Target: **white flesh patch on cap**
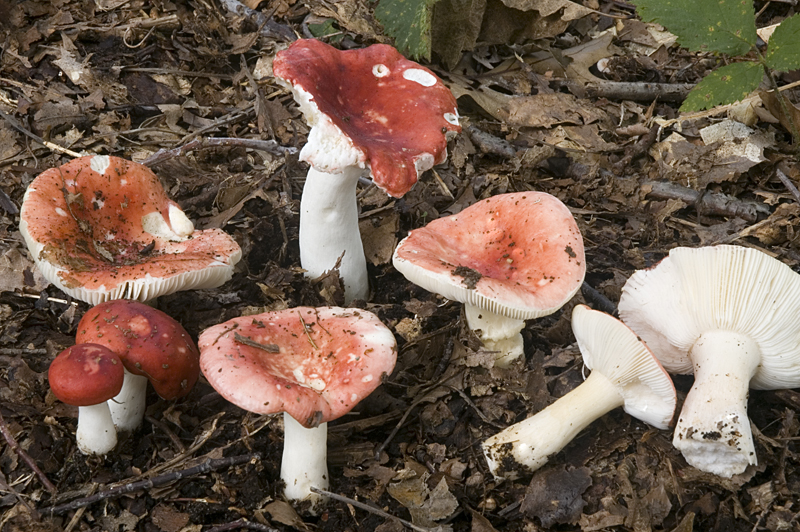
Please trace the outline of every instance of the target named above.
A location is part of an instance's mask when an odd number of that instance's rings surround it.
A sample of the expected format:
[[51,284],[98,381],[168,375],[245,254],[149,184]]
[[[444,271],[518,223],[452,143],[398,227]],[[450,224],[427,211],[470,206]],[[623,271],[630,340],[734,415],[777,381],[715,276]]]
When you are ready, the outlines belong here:
[[110,167],[110,160],[109,156],[103,155],[98,155],[93,157],[90,161],[90,168],[94,171],[101,175],[104,175],[106,170]]
[[142,216],[142,227],[144,231],[154,236],[171,241],[182,241],[186,239],[186,237],[178,234],[172,230],[160,212],[152,212]]
[[169,204],[169,215],[171,228],[175,233],[182,237],[188,237],[193,233],[194,227],[192,222],[178,206],[174,204]]
[[56,213],[61,216],[66,217],[67,217],[67,213],[60,207],[56,207],[55,210]]
[[453,113],[445,113],[444,116],[445,120],[449,123],[455,126],[459,126],[459,118],[457,112]]
[[408,80],[418,83],[426,87],[430,87],[435,85],[437,81],[436,77],[422,69],[410,68],[403,72],[403,77]]
[[339,129],[325,114],[320,112],[313,100],[313,96],[300,87],[295,86],[292,90],[299,107],[311,129],[309,133],[307,142],[300,152],[300,160],[307,162],[319,171],[327,173],[337,174],[342,172],[344,168],[352,166],[365,167],[366,156],[362,151],[355,147],[350,138]]
[[[433,155],[429,153],[421,153],[418,157],[414,159],[414,162],[418,177],[424,172],[432,168],[436,163],[436,161]],[[446,157],[446,150],[444,154],[445,159]]]
[[382,64],[377,64],[373,66],[372,71],[373,75],[378,78],[381,78],[389,75],[391,72],[389,68]]

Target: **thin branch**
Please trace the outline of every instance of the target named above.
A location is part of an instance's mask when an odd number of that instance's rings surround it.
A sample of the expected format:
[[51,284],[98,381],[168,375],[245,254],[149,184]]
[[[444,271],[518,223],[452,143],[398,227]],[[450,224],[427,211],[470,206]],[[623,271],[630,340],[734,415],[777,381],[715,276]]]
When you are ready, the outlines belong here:
[[22,459],[37,476],[44,487],[51,493],[55,493],[57,489],[55,486],[40,469],[32,458],[21,448],[15,438],[11,433],[1,412],[0,413],[0,431],[11,449]]
[[280,146],[275,140],[268,140],[222,137],[213,137],[193,140],[181,146],[171,149],[161,149],[142,162],[146,166],[151,167],[162,163],[170,159],[182,156],[189,152],[212,147],[240,147],[268,152],[274,155],[281,155],[297,153],[297,148]]
[[766,205],[756,202],[740,200],[732,196],[726,194],[708,191],[702,192],[670,182],[649,181],[642,184],[641,189],[649,198],[662,199],[677,199],[695,207],[699,214],[729,216],[735,216],[750,222],[758,221],[759,215],[770,215],[770,210]]
[[85,155],[68,149],[51,142],[47,141],[23,127],[16,119],[0,110],[0,118],[5,120],[15,129],[24,135],[30,138],[36,142],[44,146],[52,151],[68,155],[76,158]]
[[197,466],[182,470],[168,473],[144,480],[125,484],[103,491],[91,496],[77,499],[68,503],[41,509],[42,513],[60,514],[90,505],[96,502],[117,497],[131,492],[159,487],[184,479],[227,467],[231,467],[253,461],[260,460],[260,453],[237,456],[220,459],[210,459]]
[[388,513],[382,510],[356,500],[324,490],[312,486],[310,489],[313,492],[337,501],[342,502],[367,511],[376,515],[398,522],[411,529],[420,532],[434,532],[440,528],[433,529],[416,525],[408,521]]
[[220,525],[207,530],[206,532],[223,532],[240,528],[244,528],[264,532],[279,532],[279,530],[259,523],[255,523],[243,518],[238,520]]

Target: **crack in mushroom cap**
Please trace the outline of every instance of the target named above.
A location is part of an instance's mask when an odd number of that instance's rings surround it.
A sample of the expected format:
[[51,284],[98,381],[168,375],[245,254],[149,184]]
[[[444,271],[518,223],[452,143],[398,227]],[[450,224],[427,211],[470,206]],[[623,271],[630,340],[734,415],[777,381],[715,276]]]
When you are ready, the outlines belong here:
[[199,337],[201,370],[211,385],[228,401],[250,412],[265,414],[286,412],[304,426],[313,427],[344,415],[378,386],[384,376],[390,374],[396,362],[396,344],[393,334],[374,314],[364,310],[333,307],[300,307],[235,318],[204,330]]
[[647,343],[667,370],[673,373],[693,373],[689,352],[703,332],[716,330],[731,331],[746,335],[757,343],[761,352],[761,362],[749,386],[755,389],[780,389],[800,387],[800,276],[783,263],[756,249],[727,245],[697,248],[676,247],[666,257],[651,269],[635,271],[623,287],[619,305],[620,318]]
[[555,197],[542,192],[519,192],[499,195],[480,201],[457,214],[436,219],[424,227],[413,230],[396,248],[393,259],[394,266],[410,281],[430,291],[451,299],[515,319],[527,320],[551,314],[563,306],[580,289],[585,273],[585,261],[583,240],[574,218],[567,207]]
[[117,354],[128,371],[134,374],[147,377],[157,393],[164,399],[174,399],[182,397],[189,393],[199,377],[199,351],[186,330],[175,320],[165,313],[142,303],[123,299],[105,302],[93,307],[86,312],[77,327],[76,342],[101,344]]
[[127,298],[144,301],[180,290],[218,287],[232,277],[233,266],[241,259],[241,249],[231,237],[219,229],[196,231],[179,206],[168,198],[156,175],[143,165],[115,157],[94,155],[78,158],[60,167],[47,170],[35,178],[26,191],[20,213],[20,230],[37,265],[46,279],[71,296],[93,304],[112,299]]
[[339,173],[344,165],[357,164],[362,167],[368,164],[375,184],[394,197],[401,197],[415,184],[420,173],[445,160],[447,153],[447,139],[460,131],[456,101],[449,89],[428,69],[404,57],[391,46],[376,44],[362,49],[342,51],[314,39],[300,39],[276,55],[273,66],[275,76],[291,85],[302,112],[312,127],[308,143],[301,152],[301,158],[322,172]]

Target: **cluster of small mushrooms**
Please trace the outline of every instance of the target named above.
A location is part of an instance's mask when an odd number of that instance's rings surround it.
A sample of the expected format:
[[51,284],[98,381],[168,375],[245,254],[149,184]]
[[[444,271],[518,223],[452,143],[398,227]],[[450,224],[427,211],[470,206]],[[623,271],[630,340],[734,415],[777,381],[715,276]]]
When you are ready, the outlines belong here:
[[[78,448],[89,455],[112,452],[117,430],[134,431],[143,419],[148,378],[161,398],[186,396],[201,372],[222,397],[254,413],[283,413],[285,440],[281,473],[287,498],[317,507],[324,501],[311,488],[327,488],[326,424],[350,411],[394,370],[397,354],[394,335],[373,313],[353,308],[301,307],[236,318],[202,331],[197,347],[179,323],[146,303],[174,291],[218,287],[230,279],[242,252],[234,240],[220,229],[197,230],[147,167],[115,157],[98,155],[79,158],[39,175],[26,190],[19,228],[43,276],[71,296],[94,305],[79,322],[75,345],[61,353],[50,365],[49,379],[56,398],[79,407]],[[696,374],[678,419],[673,442],[693,466],[728,478],[757,462],[745,404],[749,387],[767,389],[800,386],[800,326],[781,323],[775,315],[800,315],[800,278],[785,265],[761,252],[744,247],[718,246],[697,249],[677,248],[653,268],[636,272],[624,286],[619,305],[620,320],[582,305],[573,307],[572,328],[590,376],[577,388],[537,414],[498,433],[482,443],[487,462],[495,477],[513,477],[540,467],[591,422],[616,407],[660,429],[670,428],[676,404],[676,392],[667,372]],[[445,160],[448,140],[460,131],[455,98],[437,76],[384,44],[344,52],[315,40],[299,40],[274,58],[274,76],[290,87],[311,129],[300,157],[310,165],[301,201],[300,236],[301,264],[311,278],[338,267],[348,302],[369,297],[366,263],[358,230],[357,179],[368,169],[374,183],[396,198],[406,194],[422,172]],[[502,368],[519,364],[525,350],[520,332],[527,320],[552,314],[564,306],[580,288],[586,271],[583,240],[573,216],[563,203],[549,194],[530,191],[493,196],[411,232],[396,248],[392,263],[410,282],[463,304],[467,324]],[[414,134],[399,134],[398,123],[414,122]]]

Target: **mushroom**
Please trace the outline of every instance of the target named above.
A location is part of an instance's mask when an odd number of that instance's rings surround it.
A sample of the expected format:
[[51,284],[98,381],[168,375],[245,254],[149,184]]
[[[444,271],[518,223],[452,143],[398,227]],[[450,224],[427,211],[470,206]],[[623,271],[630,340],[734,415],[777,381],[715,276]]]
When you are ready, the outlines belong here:
[[561,308],[580,289],[585,273],[585,261],[583,240],[572,214],[562,202],[547,193],[530,191],[497,195],[478,202],[456,214],[434,220],[424,227],[412,231],[396,248],[392,263],[409,281],[449,299],[464,303],[468,326],[479,335],[486,349],[497,352],[496,366],[507,367],[523,353],[522,329],[526,320],[549,315]]
[[327,422],[345,414],[374,390],[393,369],[396,359],[396,342],[390,330],[372,313],[359,309],[300,307],[236,318],[204,330],[199,337],[201,370],[211,385],[228,401],[248,411],[261,414],[284,413],[284,446],[281,470],[287,499],[298,501],[310,501],[313,513],[322,505],[323,499],[309,488],[328,489],[326,457]]
[[317,40],[300,39],[276,55],[273,65],[274,75],[281,81],[290,85],[295,99],[311,128],[307,143],[300,152],[300,159],[310,164],[301,199],[299,237],[301,264],[309,277],[317,277],[334,268],[340,259],[339,271],[344,284],[346,301],[367,298],[369,290],[365,258],[359,232],[356,183],[367,165],[375,184],[394,197],[402,197],[415,183],[421,173],[446,159],[448,138],[460,131],[455,98],[447,87],[430,70],[405,58],[389,45],[378,44],[362,49],[341,51]]
[[485,441],[482,446],[491,471],[497,477],[516,478],[518,468],[532,472],[542,466],[593,421],[615,408],[622,406],[627,413],[660,429],[667,428],[673,416],[676,403],[676,392],[669,376],[645,344],[624,324],[611,316],[578,304],[572,312],[572,327],[585,365],[592,372],[584,382],[543,410],[523,421],[509,427]]
[[99,304],[86,312],[78,325],[75,342],[102,344],[119,356],[125,368],[125,381],[121,391],[109,404],[114,423],[119,430],[134,430],[141,424],[146,406],[146,387],[149,379],[158,395],[165,399],[176,399],[188,394],[199,377],[199,351],[184,328],[170,316],[145,304],[128,300],[117,300]]
[[78,448],[85,454],[105,454],[113,450],[117,442],[117,434],[106,402],[120,392],[123,382],[123,366],[118,356],[110,350],[101,345],[86,343],[73,346],[61,352],[50,365],[48,372],[48,378],[52,392],[59,400],[67,404],[78,406],[78,421],[76,436]]
[[696,248],[676,247],[652,269],[636,271],[624,285],[619,304],[620,317],[647,343],[668,371],[681,374],[694,373],[694,383],[687,395],[674,431],[673,443],[693,467],[728,478],[758,463],[747,413],[748,389],[778,389],[800,387],[800,277],[786,265],[758,250],[730,245]]
[[20,212],[20,231],[38,267],[45,278],[69,295],[92,304],[113,299],[126,298],[145,301],[180,290],[217,287],[231,278],[234,266],[241,257],[241,249],[231,237],[219,229],[194,231],[193,225],[177,204],[168,198],[156,175],[145,166],[115,157],[95,155],[77,158],[60,167],[50,169],[37,176],[26,190]]

